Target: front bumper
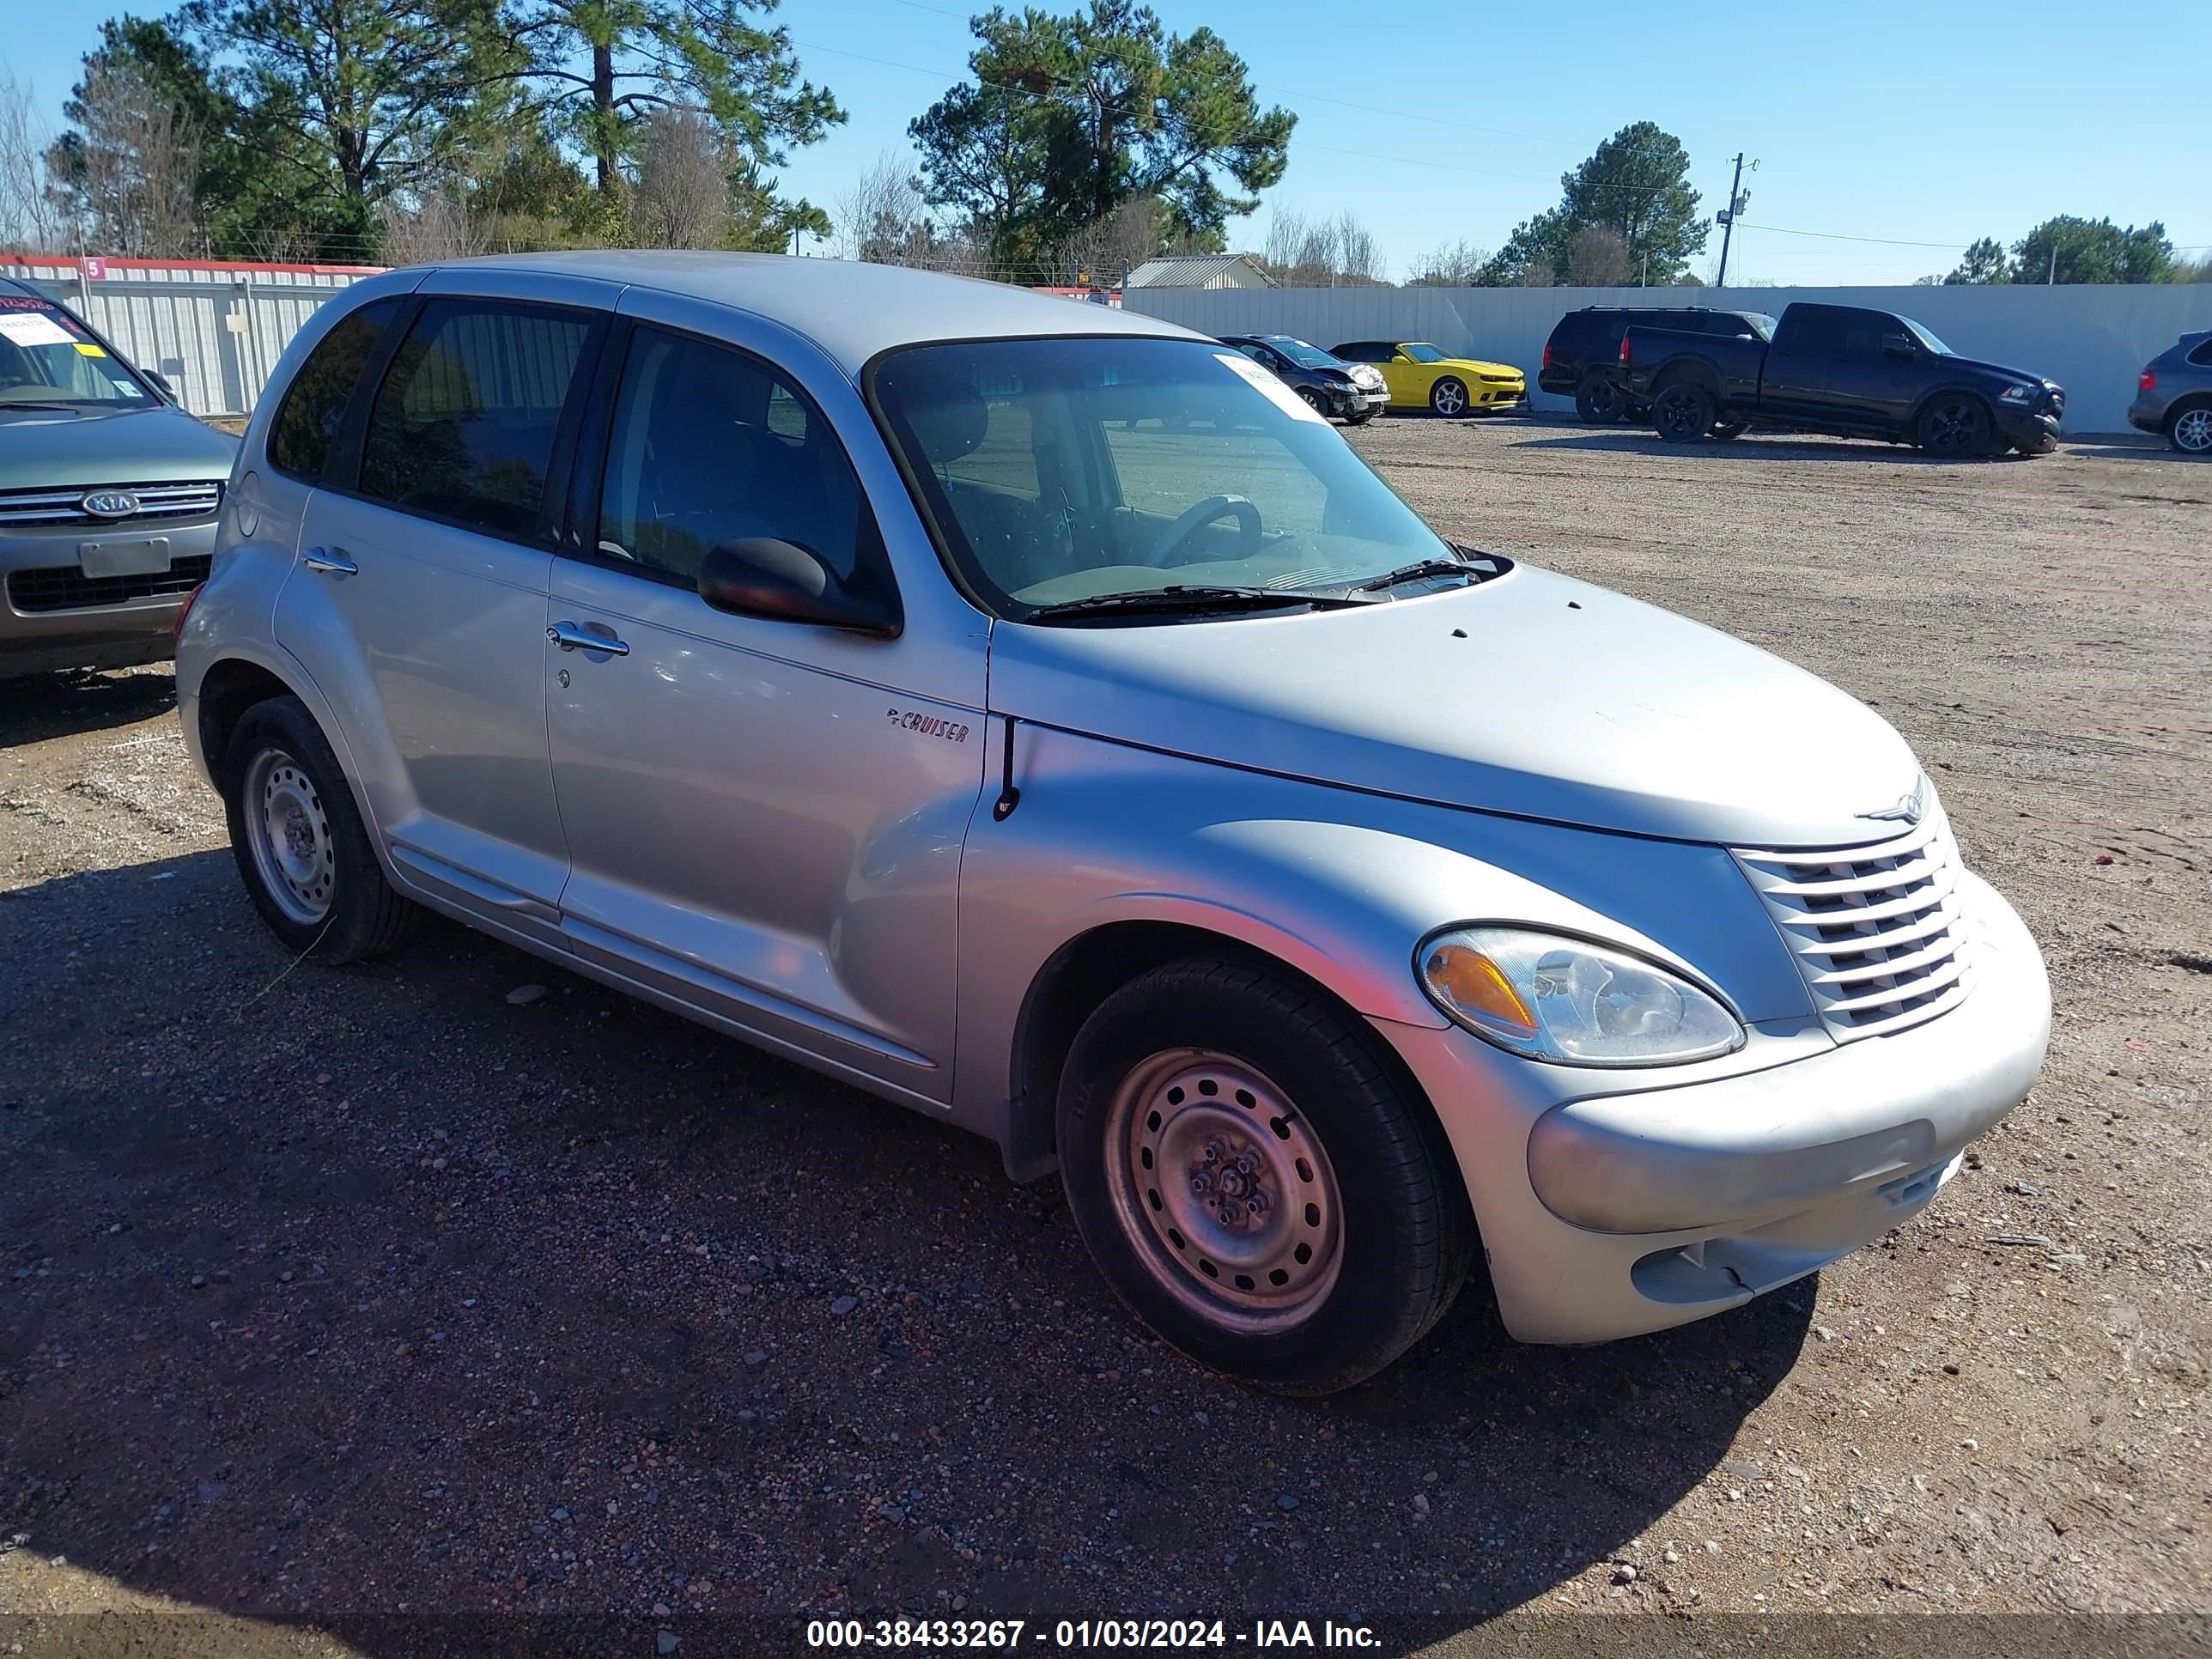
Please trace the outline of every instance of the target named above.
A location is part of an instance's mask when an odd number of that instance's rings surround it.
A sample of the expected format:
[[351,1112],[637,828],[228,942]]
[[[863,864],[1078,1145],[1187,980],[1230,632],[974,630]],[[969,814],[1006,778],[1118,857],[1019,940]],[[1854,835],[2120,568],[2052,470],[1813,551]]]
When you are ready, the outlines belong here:
[[[109,668],[167,659],[173,653],[172,629],[182,599],[207,574],[214,547],[216,519],[212,516],[194,523],[152,520],[95,530],[80,526],[30,526],[0,532],[0,677],[75,668]],[[161,537],[169,541],[169,569],[134,577],[88,579],[81,573],[79,544],[89,540]]]
[[2041,1065],[2050,1031],[2049,988],[2039,950],[2011,908],[1982,881],[1961,872],[1961,894],[1977,933],[1975,989],[1961,1004],[1924,1024],[1758,1069],[1631,1092],[1565,1097],[1594,1086],[1592,1073],[1516,1061],[1456,1029],[1382,1027],[1434,1102],[1451,1139],[1476,1214],[1503,1319],[1512,1335],[1530,1342],[1591,1343],[1664,1328],[1735,1307],[1862,1247],[1917,1214],[1958,1169],[1965,1147],[2023,1098]]
[[1477,410],[1502,410],[1527,402],[1528,395],[1525,380],[1504,383],[1483,381],[1470,388],[1471,405]]

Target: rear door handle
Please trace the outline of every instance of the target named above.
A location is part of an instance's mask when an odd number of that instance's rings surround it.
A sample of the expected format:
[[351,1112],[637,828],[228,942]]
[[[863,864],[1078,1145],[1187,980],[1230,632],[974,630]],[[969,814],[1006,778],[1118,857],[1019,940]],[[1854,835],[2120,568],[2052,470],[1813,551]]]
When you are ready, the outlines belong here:
[[572,622],[563,621],[548,628],[546,636],[565,652],[580,649],[617,656],[627,656],[630,651],[627,643],[611,635],[587,631]]
[[343,576],[359,574],[357,563],[342,549],[334,547],[326,550],[318,547],[306,550],[302,556],[302,561],[307,569],[317,574]]

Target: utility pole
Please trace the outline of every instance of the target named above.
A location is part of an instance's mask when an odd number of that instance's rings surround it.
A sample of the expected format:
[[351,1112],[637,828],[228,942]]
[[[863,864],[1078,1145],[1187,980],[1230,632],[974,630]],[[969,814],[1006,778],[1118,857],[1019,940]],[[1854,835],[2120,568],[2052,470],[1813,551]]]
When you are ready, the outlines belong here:
[[2054,234],[2046,285],[2055,285],[2056,258],[2057,251],[2056,238]]
[[1740,152],[1735,159],[1735,168],[1728,208],[1719,216],[1724,230],[1723,246],[1715,287],[1724,289],[1728,261],[1737,204],[1741,195],[1740,187],[1744,160],[1744,154]]

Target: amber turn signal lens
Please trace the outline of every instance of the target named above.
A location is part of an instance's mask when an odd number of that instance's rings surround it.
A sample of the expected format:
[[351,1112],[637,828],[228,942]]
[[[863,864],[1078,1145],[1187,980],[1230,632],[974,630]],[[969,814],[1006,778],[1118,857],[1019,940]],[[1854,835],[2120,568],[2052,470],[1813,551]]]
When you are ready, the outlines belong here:
[[1463,944],[1449,943],[1439,945],[1431,954],[1425,968],[1428,983],[1468,1013],[1484,1016],[1534,1035],[1538,1023],[1504,972],[1486,955]]

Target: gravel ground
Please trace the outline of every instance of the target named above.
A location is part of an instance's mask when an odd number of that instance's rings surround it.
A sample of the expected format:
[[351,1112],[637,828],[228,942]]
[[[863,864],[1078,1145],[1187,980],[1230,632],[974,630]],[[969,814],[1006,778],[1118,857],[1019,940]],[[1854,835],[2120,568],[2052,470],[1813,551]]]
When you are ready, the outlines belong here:
[[1563,1630],[1565,1609],[1665,1614],[1645,1631],[1821,1612],[2186,1613],[2212,1584],[2212,1460],[2205,1438],[2212,1225],[2200,1120],[2211,1070],[2212,469],[2114,441],[2029,462],[1941,465],[1873,446],[1757,438],[1696,453],[1545,422],[1389,419],[1353,439],[1440,529],[1684,611],[1798,659],[1882,708],[1929,764],[1972,861],[2019,905],[2048,953],[2059,1007],[2046,1075],[1929,1213],[1817,1279],[1704,1325],[1591,1351],[1516,1348],[1477,1292],[1380,1382],[1318,1405],[1257,1398],[1195,1370],[1129,1325],[1088,1267],[1054,1186],[1011,1187],[991,1146],[741,1048],[454,927],[365,969],[291,969],[243,900],[215,801],[185,769],[166,669],[0,687],[0,1615],[51,1645],[68,1609],[210,1609],[197,1638],[221,1653],[341,1651],[270,1619],[329,1620],[352,1651],[417,1651],[424,1628],[379,1615],[507,1610],[620,1617],[629,1653],[792,1645],[813,1613],[1224,1616],[1361,1621],[1392,1651],[1474,1628]]

